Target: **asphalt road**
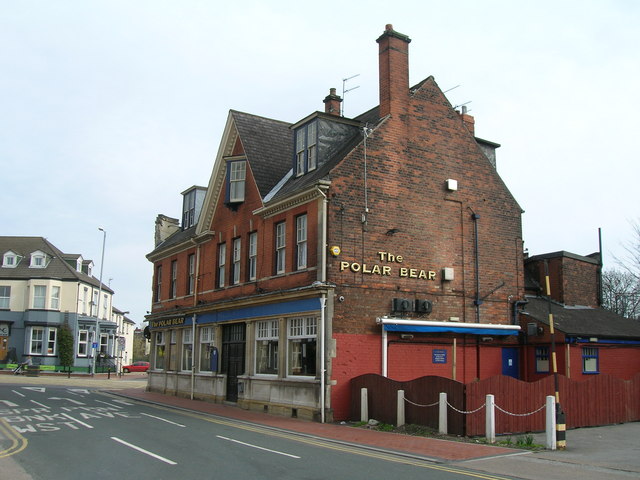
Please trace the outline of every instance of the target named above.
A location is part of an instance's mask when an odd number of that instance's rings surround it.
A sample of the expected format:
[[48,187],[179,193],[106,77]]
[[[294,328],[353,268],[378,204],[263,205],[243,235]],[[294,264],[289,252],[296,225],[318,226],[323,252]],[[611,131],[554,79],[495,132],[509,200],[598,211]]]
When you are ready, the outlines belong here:
[[448,480],[479,478],[494,480],[514,477],[483,473],[451,465],[437,464],[388,452],[368,450],[311,437],[304,437],[287,432],[235,420],[140,403],[102,393],[92,388],[1,384],[0,389],[0,478],[10,480],[140,479],[290,479],[386,479],[390,478]]

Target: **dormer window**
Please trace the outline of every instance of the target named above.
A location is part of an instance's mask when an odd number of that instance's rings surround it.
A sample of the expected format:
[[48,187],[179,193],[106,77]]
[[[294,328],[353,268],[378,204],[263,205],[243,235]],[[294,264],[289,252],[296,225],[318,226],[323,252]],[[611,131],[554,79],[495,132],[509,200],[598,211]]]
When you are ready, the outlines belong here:
[[82,272],[83,258],[80,256],[79,256],[76,261],[76,271],[78,272]]
[[11,251],[9,251],[4,254],[3,259],[2,267],[7,268],[15,268],[17,265],[19,261],[17,254]]
[[44,253],[40,251],[36,251],[31,254],[30,268],[45,268],[47,263],[47,255]]
[[228,198],[228,203],[239,203],[244,202],[245,198],[246,168],[246,162],[245,158],[240,160],[229,160],[227,164],[227,175],[228,183],[227,188]]
[[317,122],[314,121],[299,128],[296,132],[296,139],[295,166],[296,176],[300,176],[317,168]]

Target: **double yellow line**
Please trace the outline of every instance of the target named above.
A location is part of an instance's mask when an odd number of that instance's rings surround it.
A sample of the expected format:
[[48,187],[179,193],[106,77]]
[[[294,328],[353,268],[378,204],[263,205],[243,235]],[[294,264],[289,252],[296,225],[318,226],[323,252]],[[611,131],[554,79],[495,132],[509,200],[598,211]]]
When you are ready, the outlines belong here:
[[24,450],[28,444],[27,440],[7,423],[4,419],[0,418],[0,436],[1,436],[11,441],[11,445],[7,448],[0,450],[0,458],[8,457]]

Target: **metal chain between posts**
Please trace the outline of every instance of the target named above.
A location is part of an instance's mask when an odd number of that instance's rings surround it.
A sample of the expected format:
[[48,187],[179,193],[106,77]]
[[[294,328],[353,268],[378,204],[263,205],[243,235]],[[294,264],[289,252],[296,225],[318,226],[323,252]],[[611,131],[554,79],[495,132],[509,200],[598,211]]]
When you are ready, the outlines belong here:
[[[494,403],[494,407],[504,413],[511,416],[521,417],[528,416],[535,414],[541,411],[546,408],[546,404],[531,412],[519,414],[510,412],[502,408],[498,405]],[[447,405],[452,409],[457,412],[461,414],[471,414],[476,413],[486,407],[486,403],[483,404],[475,410],[467,411],[460,410],[452,405],[447,401]],[[431,404],[424,405],[413,402],[408,399],[403,395],[404,401],[418,407],[432,407],[437,405],[441,402],[437,401]]]
[[439,400],[434,403],[426,405],[423,405],[415,403],[409,400],[403,395],[403,400],[415,406],[420,407],[430,407],[435,406],[439,404]]
[[476,409],[471,411],[463,411],[456,408],[447,401],[447,405],[454,410],[459,413],[464,414],[472,414],[477,412],[484,408],[486,405],[486,403],[485,403]]
[[496,404],[494,404],[495,408],[508,415],[520,417],[529,416],[539,412],[540,411],[542,410],[547,406],[544,404],[539,408],[532,412],[525,413],[519,414],[509,412],[500,407]]

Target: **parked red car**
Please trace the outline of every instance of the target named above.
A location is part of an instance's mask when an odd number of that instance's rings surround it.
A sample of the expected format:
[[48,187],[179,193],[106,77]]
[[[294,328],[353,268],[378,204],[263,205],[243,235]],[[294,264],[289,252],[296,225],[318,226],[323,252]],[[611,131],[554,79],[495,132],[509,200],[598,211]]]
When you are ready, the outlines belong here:
[[141,361],[136,361],[138,362],[133,362],[132,364],[124,366],[122,368],[123,373],[136,372],[145,372],[149,369],[150,365],[150,363],[149,362]]

